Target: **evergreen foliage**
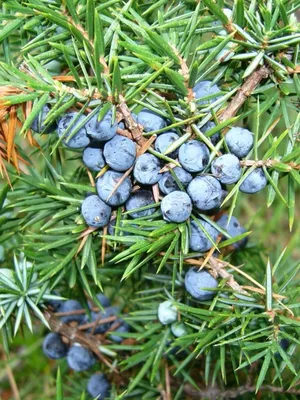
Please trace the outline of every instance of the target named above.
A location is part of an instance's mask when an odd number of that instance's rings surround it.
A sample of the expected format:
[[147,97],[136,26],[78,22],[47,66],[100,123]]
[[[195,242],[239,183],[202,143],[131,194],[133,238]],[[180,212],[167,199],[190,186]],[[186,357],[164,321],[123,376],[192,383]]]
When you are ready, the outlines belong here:
[[[299,56],[300,32],[295,12],[300,8],[300,0],[161,0],[157,1],[139,0],[26,0],[5,0],[0,13],[0,171],[3,180],[0,186],[0,325],[3,347],[8,354],[13,343],[28,329],[40,337],[42,326],[60,333],[71,343],[74,339],[99,357],[92,371],[104,373],[111,385],[110,399],[253,399],[258,392],[267,398],[297,398],[300,392],[299,329],[299,211],[296,198],[300,181],[299,116],[300,72]],[[87,195],[96,193],[96,181],[108,168],[92,171],[82,163],[82,151],[63,145],[95,117],[102,121],[108,114],[115,123],[124,122],[118,132],[136,141],[139,157],[147,151],[166,163],[182,166],[170,156],[189,139],[198,139],[210,149],[210,157],[207,172],[217,155],[231,146],[223,139],[230,128],[245,127],[254,133],[254,147],[240,162],[242,172],[236,183],[228,187],[219,213],[212,217],[194,209],[188,221],[179,223],[163,220],[157,186],[153,193],[155,202],[133,211],[153,210],[133,220],[122,205],[113,209],[114,227],[87,227],[80,206]],[[121,310],[119,314],[130,328],[102,335],[100,339],[84,327],[62,324],[50,303],[62,299],[79,299],[87,315],[91,314],[89,300],[98,308],[102,308],[97,294],[102,290]],[[56,389],[48,399],[87,399],[86,385],[93,372],[67,373],[66,361],[61,361],[57,370]],[[185,290],[184,276],[191,267],[205,268],[219,283],[211,300],[197,301]],[[143,130],[131,113],[137,114],[144,107],[169,121],[169,125],[153,131]],[[268,182],[262,196],[245,194],[239,189],[247,177],[259,168],[264,172]],[[247,229],[233,237],[215,222],[226,212],[230,218],[242,210]],[[189,250],[190,230],[194,225],[213,248],[203,253]],[[158,322],[158,306],[168,300],[177,311],[177,321],[171,325]],[[70,111],[79,111],[79,118],[59,137],[51,132],[59,119]],[[152,145],[157,136],[172,129],[178,136],[162,154]],[[193,89],[197,83],[211,80],[216,91],[196,100]],[[215,241],[204,226],[208,221],[219,235]],[[275,244],[268,241],[273,225],[278,230]],[[184,189],[175,172],[171,169],[174,185]],[[283,245],[288,229],[293,233],[286,249]],[[33,122],[40,132],[35,134],[31,129]],[[221,140],[209,140],[218,133]],[[133,167],[119,174],[131,174]],[[257,221],[267,215],[271,221]],[[109,340],[115,335],[123,340]]]

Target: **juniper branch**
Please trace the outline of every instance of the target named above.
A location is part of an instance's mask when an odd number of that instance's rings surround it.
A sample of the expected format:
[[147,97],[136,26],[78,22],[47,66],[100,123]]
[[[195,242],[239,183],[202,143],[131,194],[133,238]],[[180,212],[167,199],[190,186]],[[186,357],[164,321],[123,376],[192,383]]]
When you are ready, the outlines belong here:
[[95,353],[101,362],[102,362],[110,368],[115,370],[115,368],[103,355],[99,349],[102,343],[93,335],[88,333],[84,333],[75,327],[72,327],[68,325],[63,323],[57,319],[55,317],[51,312],[47,311],[44,314],[44,315],[52,331],[59,333],[65,337],[71,342],[76,342],[90,349],[94,353]]

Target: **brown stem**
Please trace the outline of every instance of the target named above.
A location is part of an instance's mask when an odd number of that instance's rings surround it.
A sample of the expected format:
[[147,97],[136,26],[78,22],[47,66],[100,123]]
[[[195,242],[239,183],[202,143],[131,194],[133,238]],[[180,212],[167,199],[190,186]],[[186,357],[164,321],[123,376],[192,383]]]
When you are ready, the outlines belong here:
[[120,111],[123,116],[127,126],[131,132],[134,141],[135,140],[139,146],[143,146],[146,141],[146,140],[143,136],[143,126],[137,123],[133,118],[131,112],[126,103],[124,98],[121,94],[119,97],[120,101],[119,107]]
[[[3,351],[2,359],[4,360],[5,365],[5,369],[8,380],[13,394],[14,400],[21,400],[20,394],[18,388],[13,372],[13,370],[11,367],[10,363],[8,362],[9,360],[7,356]],[[2,349],[1,347],[1,351],[2,353]]]
[[[185,384],[184,387],[184,392],[189,396],[193,398],[200,399],[204,398],[207,399],[219,400],[224,399],[234,399],[246,393],[252,392],[250,393],[256,392],[256,386],[247,386],[247,385],[231,389],[225,390],[223,388],[213,387],[209,387],[203,390],[198,390],[193,387],[189,384]],[[265,391],[275,393],[286,393],[298,395],[300,394],[300,390],[294,389],[293,388],[289,389],[285,389],[281,387],[278,387],[270,385],[265,385],[260,387],[259,392]]]
[[252,93],[262,80],[267,78],[270,74],[270,70],[265,66],[260,67],[249,76],[238,90],[236,94],[219,118],[220,123],[231,118],[235,116],[246,100]]
[[132,140],[132,138],[133,140],[132,135],[130,131],[121,129],[122,128],[117,128],[117,133],[122,136],[126,137]]
[[85,347],[89,348],[92,352],[96,354],[100,361],[102,362],[110,368],[115,369],[115,368],[100,351],[99,347],[102,343],[94,336],[88,333],[84,333],[77,329],[61,322],[61,321],[57,320],[53,314],[47,311],[44,314],[44,315],[50,327],[53,332],[59,333],[65,337],[71,342],[75,342],[79,343]]
[[[86,314],[86,310],[85,309],[81,309],[79,310],[75,310],[63,312],[58,312],[54,313],[55,317],[68,316],[73,315],[77,315]],[[96,312],[100,310],[100,308],[98,307],[91,307],[90,310]]]
[[82,331],[90,328],[94,328],[96,326],[102,325],[106,323],[113,322],[117,319],[117,316],[110,316],[112,317],[102,318],[104,319],[99,319],[96,321],[95,321],[78,326],[77,329]]
[[[268,168],[272,168],[276,166],[278,164],[280,164],[280,160],[243,160],[239,162],[242,167],[250,167],[254,166],[258,167],[262,167],[264,166]],[[289,170],[293,169],[298,170],[300,170],[300,164],[297,164],[293,162],[289,162],[291,163],[285,163],[285,166],[287,166]]]

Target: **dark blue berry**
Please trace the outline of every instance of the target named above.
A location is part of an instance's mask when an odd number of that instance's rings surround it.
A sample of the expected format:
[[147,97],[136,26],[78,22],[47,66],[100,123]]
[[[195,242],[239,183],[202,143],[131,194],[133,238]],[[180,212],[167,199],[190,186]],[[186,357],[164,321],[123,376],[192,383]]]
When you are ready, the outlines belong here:
[[193,267],[186,273],[185,278],[185,287],[188,293],[194,298],[201,301],[210,300],[215,296],[216,292],[208,290],[210,289],[214,289],[218,287],[218,283],[216,279],[210,275],[207,271],[201,270],[195,267]]
[[[180,190],[180,189],[177,184],[170,171],[163,173],[161,178],[158,183],[160,189],[162,193],[167,194],[168,194],[176,190]],[[193,178],[191,174],[182,168],[180,167],[174,167],[173,171],[178,179],[184,187],[185,187],[191,182]]]
[[62,137],[65,133],[67,129],[73,121],[77,118],[76,122],[72,126],[68,133],[64,136],[63,143],[68,147],[77,149],[87,147],[90,143],[90,139],[88,138],[85,126],[81,127],[74,135],[73,133],[78,125],[86,118],[82,115],[78,117],[79,113],[75,112],[68,112],[60,119],[57,132],[59,137]]
[[126,137],[118,135],[115,135],[114,138],[107,142],[104,147],[104,155],[106,163],[115,171],[125,171],[129,169],[134,163],[136,158],[136,144],[131,140]]
[[[171,144],[173,144],[177,139],[178,141],[179,137],[176,133],[172,132],[166,132],[164,133],[159,135],[156,140],[155,143],[155,150],[160,153],[165,154],[165,152]],[[172,152],[167,154],[168,157],[172,158],[176,158],[178,155],[178,149],[177,149]]]
[[[218,225],[223,229],[233,238],[242,234],[246,232],[246,229],[240,225],[239,221],[233,216],[232,215],[229,222],[229,215],[227,214],[223,214],[219,220],[217,222]],[[247,237],[244,238],[232,244],[232,246],[236,249],[240,249],[244,247],[247,243]],[[223,238],[224,241],[228,238]]]
[[83,371],[88,369],[92,367],[95,363],[95,358],[92,352],[88,349],[78,344],[75,344],[71,346],[67,355],[67,361],[70,368],[76,371]]
[[159,181],[161,177],[160,170],[161,168],[159,159],[153,155],[148,153],[146,153],[137,158],[133,173],[136,180],[140,183],[146,185],[154,185]]
[[253,147],[254,143],[254,137],[253,133],[246,129],[239,127],[233,127],[226,133],[225,137],[225,141],[227,145],[230,152],[237,156],[238,158],[242,158],[246,156],[250,151]]
[[180,223],[186,221],[190,217],[192,210],[192,203],[190,197],[185,192],[179,191],[173,191],[164,197],[161,203],[161,211],[164,219],[170,222]]
[[208,175],[198,176],[193,179],[188,186],[187,191],[195,207],[200,210],[211,210],[220,206],[222,202],[224,194],[220,183],[217,179],[213,177]]
[[[220,92],[220,90],[218,86],[210,81],[202,81],[198,83],[197,83],[193,89],[194,94],[195,92],[195,97],[197,100],[206,97],[210,95],[216,94]],[[215,96],[209,99],[197,102],[197,104],[210,104],[217,100],[220,97],[216,96]]]
[[206,145],[203,143],[196,140],[191,140],[180,146],[179,151],[179,161],[184,169],[190,172],[199,172],[205,169],[206,166],[208,165],[210,153]]
[[46,356],[51,359],[58,359],[62,358],[66,356],[68,352],[68,346],[62,341],[61,336],[57,333],[51,333],[47,334],[43,341],[43,351]]
[[[218,237],[219,233],[212,225],[202,219],[198,219],[198,224],[194,219],[191,223],[191,229],[189,241],[189,246],[192,251],[199,252],[204,252],[210,250],[213,246],[212,240],[215,243]],[[206,234],[207,233],[211,239],[208,238]],[[201,229],[201,227],[205,229]],[[204,230],[206,231],[205,234]]]
[[[105,202],[111,206],[117,206],[125,203],[129,197],[131,192],[132,186],[130,178],[126,177],[120,185],[115,189],[117,185],[123,177],[124,174],[122,173],[109,170],[102,176],[97,180],[96,185],[98,194],[101,199]],[[110,194],[114,191],[113,195]]]
[[[155,203],[151,192],[146,190],[138,190],[130,196],[126,203],[126,210],[128,211],[147,206]],[[132,218],[139,218],[152,215],[155,211],[155,208],[148,208],[148,209],[141,211],[134,211],[129,214]]]
[[111,386],[107,379],[105,375],[101,373],[96,373],[91,376],[91,377],[88,382],[87,386],[87,390],[89,394],[93,399],[102,400],[108,397],[109,395],[110,390]]
[[112,123],[112,113],[110,110],[103,118],[101,121],[98,121],[98,115],[96,115],[87,123],[86,128],[87,134],[90,139],[96,142],[105,142],[112,139],[116,134],[118,126],[116,122]]
[[92,227],[98,228],[103,227],[107,225],[109,221],[111,213],[111,208],[103,201],[96,195],[92,195],[87,197],[86,197],[82,204],[81,209],[82,215],[87,224]]
[[285,351],[287,350],[290,344],[290,341],[288,339],[284,338],[280,340],[280,344],[281,348]]
[[242,172],[242,168],[241,168],[239,159],[235,155],[231,154],[225,154],[216,158],[213,162],[211,168],[213,174],[221,183],[226,184],[231,184],[235,183],[240,179]]
[[251,172],[245,179],[239,188],[240,191],[245,193],[250,194],[256,193],[262,190],[267,184],[267,179],[264,172],[262,168],[257,168]]
[[95,171],[99,171],[105,166],[105,162],[102,149],[97,148],[93,147],[86,147],[83,152],[83,162],[90,170]]
[[145,108],[141,111],[140,111],[136,117],[136,121],[144,127],[144,131],[147,132],[159,130],[165,127],[166,127],[167,124],[165,119],[152,111]]
[[[57,312],[61,313],[70,312],[81,310],[83,310],[83,307],[78,300],[70,300],[65,301],[61,304],[62,305],[58,307]],[[75,321],[79,323],[82,323],[84,319],[84,314],[71,314],[73,315],[69,315],[61,316],[60,318],[63,323],[67,323]]]

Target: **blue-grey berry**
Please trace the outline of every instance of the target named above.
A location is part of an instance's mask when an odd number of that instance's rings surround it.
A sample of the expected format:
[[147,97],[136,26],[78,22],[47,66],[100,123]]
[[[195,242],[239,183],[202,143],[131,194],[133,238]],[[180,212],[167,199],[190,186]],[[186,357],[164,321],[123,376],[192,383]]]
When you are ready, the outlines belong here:
[[119,326],[110,333],[109,338],[113,341],[117,343],[121,343],[123,340],[123,338],[122,337],[115,334],[116,333],[128,333],[129,331],[129,325],[124,321],[120,319],[119,319],[115,321],[114,324],[118,323],[122,323]]
[[[128,211],[147,206],[155,203],[151,192],[147,190],[138,190],[130,196],[126,203],[126,210]],[[129,214],[132,218],[139,218],[152,215],[155,212],[155,208],[148,208],[148,209],[140,211],[134,211]]]
[[95,171],[100,171],[105,165],[106,164],[103,156],[103,152],[102,149],[97,148],[93,147],[86,147],[83,152],[83,162],[90,170]]
[[[111,206],[117,206],[125,203],[129,197],[131,192],[132,186],[130,178],[126,177],[117,189],[114,189],[123,177],[124,174],[122,173],[109,170],[102,176],[97,180],[96,185],[98,194],[101,199],[105,202]],[[114,191],[113,196],[109,197],[113,191]]]
[[85,126],[81,127],[74,135],[73,133],[78,125],[86,118],[82,115],[78,117],[79,112],[69,112],[62,116],[59,122],[57,131],[59,137],[62,137],[72,122],[77,118],[76,122],[72,126],[68,133],[64,136],[63,143],[68,147],[78,149],[86,147],[90,144],[90,139],[88,138]]
[[91,227],[99,228],[107,225],[110,219],[111,213],[111,207],[109,206],[96,195],[93,195],[86,197],[82,203],[81,210],[82,215],[86,223]]
[[161,167],[159,159],[153,155],[148,153],[140,155],[137,160],[133,171],[134,177],[139,183],[146,185],[154,185],[160,180],[161,176],[160,171]]
[[[159,135],[156,140],[155,143],[155,150],[160,153],[164,154],[168,147],[172,144],[177,140],[179,139],[179,137],[176,133],[172,132],[166,132],[164,133]],[[177,149],[172,152],[167,154],[168,157],[175,158],[178,156],[178,149]]]
[[208,175],[202,176],[196,176],[190,183],[187,188],[187,191],[195,207],[200,210],[211,210],[220,206],[222,202],[224,194],[220,183],[217,179],[213,177]]
[[[219,233],[212,225],[202,219],[198,219],[198,224],[194,219],[191,223],[191,230],[189,240],[189,246],[192,251],[199,252],[204,252],[210,250],[213,246],[212,240],[215,243],[218,237]],[[207,233],[211,239],[211,240],[207,237]],[[203,226],[204,230],[201,229]],[[204,229],[206,232],[205,234]]]
[[56,130],[57,126],[57,125],[56,121],[55,121],[46,127],[44,124],[44,122],[46,119],[50,111],[50,107],[46,104],[47,105],[44,105],[41,111],[38,115],[33,121],[31,125],[31,129],[35,132],[40,133],[50,133]]
[[[216,126],[214,122],[210,121],[207,122],[207,123],[203,125],[200,129],[202,133],[206,133],[207,132]],[[219,132],[218,132],[209,137],[209,138],[214,146],[221,140],[221,136]]]
[[43,341],[43,346],[42,344],[44,354],[49,358],[52,359],[60,359],[66,356],[68,352],[68,346],[62,341],[61,336],[57,333],[50,333],[48,334],[47,334]]
[[192,210],[192,203],[190,198],[187,193],[180,191],[173,191],[164,197],[161,203],[161,211],[164,219],[170,222],[180,223],[186,221],[190,217]]
[[201,301],[209,300],[213,298],[217,292],[213,291],[208,290],[210,289],[214,289],[218,287],[218,283],[216,279],[209,274],[208,272],[203,270],[199,271],[199,269],[195,267],[191,267],[185,276],[185,287],[188,293],[194,298]]
[[[246,232],[246,229],[242,226],[240,224],[236,217],[232,216],[231,217],[229,221],[229,215],[227,214],[223,214],[219,220],[217,222],[218,225],[225,230],[226,230],[229,235],[233,238],[242,234]],[[232,246],[236,249],[244,248],[247,243],[247,237],[246,237],[242,239],[232,244]],[[222,239],[226,241],[227,238]]]
[[[170,171],[163,173],[161,178],[158,183],[160,189],[162,193],[167,194],[168,194],[176,190],[180,190]],[[191,174],[184,169],[180,167],[174,167],[173,171],[178,179],[184,187],[185,187],[191,182],[193,178]]]
[[242,192],[250,194],[256,193],[262,190],[267,184],[267,179],[264,172],[262,168],[257,168],[251,172],[246,178],[240,186],[239,190]]
[[246,129],[239,127],[233,127],[226,133],[225,137],[225,141],[227,145],[230,152],[237,156],[238,158],[242,158],[246,156],[250,151],[253,147],[254,143],[254,137],[253,133]]
[[88,121],[86,125],[86,129],[88,137],[92,140],[96,142],[105,142],[112,139],[116,134],[118,126],[116,121],[112,124],[112,111],[108,111],[101,121],[98,121],[98,115],[96,115]]
[[136,119],[136,121],[144,127],[144,131],[147,132],[159,130],[165,127],[166,127],[167,124],[165,119],[159,115],[145,108],[137,114]]
[[190,140],[180,146],[179,151],[179,161],[184,169],[190,172],[198,172],[203,171],[208,164],[210,155],[209,151],[207,147],[204,143],[200,142],[197,140]]
[[104,149],[104,155],[106,163],[115,171],[125,171],[129,169],[134,163],[136,158],[136,143],[126,137],[118,135],[115,135],[112,139],[105,144]]
[[[83,307],[79,301],[71,299],[71,300],[64,301],[57,309],[58,314],[59,313],[70,313],[74,311],[83,310]],[[83,322],[84,320],[84,314],[71,314],[69,315],[61,316],[60,318],[63,323],[67,323],[75,321],[79,323],[79,324]]]
[[87,384],[87,391],[89,394],[93,399],[102,400],[109,397],[109,394],[111,386],[107,379],[105,375],[101,373],[96,373],[92,375]]
[[76,371],[83,371],[88,369],[92,367],[95,363],[95,358],[92,352],[88,349],[76,343],[71,346],[67,355],[67,362],[70,368]]
[[226,184],[231,184],[235,183],[240,179],[242,172],[242,168],[241,168],[239,159],[235,155],[231,154],[225,154],[216,158],[211,165],[211,169],[213,174],[221,183]]
[[187,334],[188,333],[184,324],[185,323],[179,322],[173,322],[171,326],[171,330],[174,336],[177,337],[181,337]]
[[167,300],[159,304],[158,311],[158,318],[161,323],[165,325],[175,322],[177,319],[177,310],[170,300]]
[[[220,91],[219,87],[215,84],[212,84],[212,82],[207,80],[208,81],[202,81],[195,85],[193,89],[194,94],[195,92],[195,97],[197,100],[211,95],[219,93]],[[197,102],[197,104],[210,104],[217,100],[219,97],[217,96],[213,96],[215,97]]]

